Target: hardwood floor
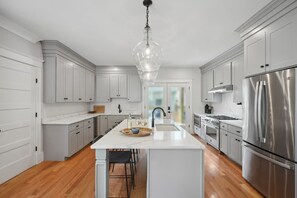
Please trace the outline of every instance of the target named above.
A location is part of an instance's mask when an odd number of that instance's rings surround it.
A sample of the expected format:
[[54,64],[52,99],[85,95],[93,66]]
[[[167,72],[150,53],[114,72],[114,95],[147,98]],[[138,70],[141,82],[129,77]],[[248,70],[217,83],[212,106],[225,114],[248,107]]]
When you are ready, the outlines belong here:
[[[94,168],[95,160],[95,152],[87,147],[73,157],[63,162],[45,162],[33,167],[3,184],[0,187],[0,197],[10,198],[11,197],[87,197],[94,197],[94,178],[95,172]],[[241,168],[237,165],[229,160],[225,155],[219,154],[217,150],[207,145],[206,144],[205,157],[205,197],[209,197],[213,198],[220,197],[224,198],[239,197],[263,197],[244,180],[241,176]],[[142,151],[140,162],[138,164],[138,171],[136,177],[136,187],[131,194],[131,198],[145,198],[146,184],[146,159],[145,152]],[[126,188],[124,179],[110,179],[110,186],[109,191],[111,197],[126,197]],[[113,174],[117,174],[123,170],[123,166],[117,164]]]

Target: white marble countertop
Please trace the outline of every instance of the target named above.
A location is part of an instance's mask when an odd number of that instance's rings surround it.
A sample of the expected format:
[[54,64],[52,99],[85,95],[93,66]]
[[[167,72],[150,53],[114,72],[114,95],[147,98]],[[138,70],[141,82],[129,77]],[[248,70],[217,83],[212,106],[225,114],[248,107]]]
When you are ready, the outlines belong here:
[[[68,115],[67,117],[67,115],[59,117],[47,119],[43,119],[42,122],[42,124],[63,125],[67,125],[82,121],[88,119],[96,117],[102,115],[129,115],[129,113],[121,112],[123,113],[84,113]],[[133,112],[135,113],[131,113],[131,115],[141,115],[141,113]]]
[[[140,149],[203,149],[206,147],[189,133],[180,127],[181,126],[176,125],[181,131],[154,131],[152,135],[143,137],[134,137],[126,136],[119,131],[127,127],[127,120],[125,120],[118,125],[118,126],[113,129],[100,139],[91,146],[92,149],[114,149],[112,148],[119,149],[131,148]],[[158,124],[165,122],[167,120],[155,120],[155,123]]]
[[238,127],[242,128],[243,124],[243,120],[220,120],[220,122],[224,123]]

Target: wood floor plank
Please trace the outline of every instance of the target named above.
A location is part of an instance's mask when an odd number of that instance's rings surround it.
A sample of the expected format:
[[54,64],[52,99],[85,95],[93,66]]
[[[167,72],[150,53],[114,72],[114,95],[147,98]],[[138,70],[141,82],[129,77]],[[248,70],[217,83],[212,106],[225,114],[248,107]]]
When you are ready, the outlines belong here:
[[[31,197],[43,197],[47,198],[70,197],[79,197],[85,198],[94,197],[95,169],[95,152],[86,146],[83,150],[64,162],[50,162],[46,161],[31,168],[1,185],[0,186],[0,197],[10,198]],[[264,197],[260,194],[243,179],[241,175],[241,167],[231,161],[223,154],[219,154],[217,150],[206,144],[205,155],[205,197],[215,198],[250,197],[260,198]],[[145,151],[142,151],[140,159],[137,166],[137,173],[135,177],[136,183],[136,187],[131,194],[132,198],[146,198],[146,158]],[[112,178],[109,183],[110,187],[109,191],[111,197],[126,197],[126,188],[124,179],[116,179]],[[115,165],[115,171],[110,174],[123,174],[123,165]],[[195,136],[197,139],[202,140]]]

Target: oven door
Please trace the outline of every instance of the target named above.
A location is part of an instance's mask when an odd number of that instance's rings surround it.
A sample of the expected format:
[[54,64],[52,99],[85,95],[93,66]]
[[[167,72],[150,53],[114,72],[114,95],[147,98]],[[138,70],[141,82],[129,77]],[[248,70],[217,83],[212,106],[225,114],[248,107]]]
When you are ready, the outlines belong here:
[[201,116],[195,115],[194,116],[194,126],[199,127],[197,128],[201,128]]
[[206,126],[206,139],[207,143],[218,149],[219,147],[219,127],[207,123]]

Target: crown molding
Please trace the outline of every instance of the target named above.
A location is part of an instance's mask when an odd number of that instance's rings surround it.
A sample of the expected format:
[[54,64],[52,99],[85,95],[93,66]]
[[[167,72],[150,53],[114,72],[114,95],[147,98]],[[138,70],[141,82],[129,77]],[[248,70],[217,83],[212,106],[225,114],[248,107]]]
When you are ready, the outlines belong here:
[[0,26],[8,31],[21,37],[24,39],[33,43],[36,43],[41,40],[38,36],[31,32],[19,25],[13,22],[1,15],[0,16]]
[[242,39],[245,39],[264,28],[276,20],[293,10],[297,7],[297,1],[295,0],[273,0],[255,14],[239,27],[235,30],[235,31],[239,33]]
[[42,49],[44,56],[52,56],[57,54],[69,59],[70,59],[78,64],[83,66],[90,70],[95,71],[96,69],[96,65],[89,61],[85,58],[80,55],[71,49],[60,42],[55,40],[43,40],[45,41],[41,41]]
[[204,73],[217,67],[227,62],[230,62],[237,57],[243,54],[244,52],[244,47],[243,42],[240,42],[240,43],[216,57],[204,65],[200,67],[201,72]]

